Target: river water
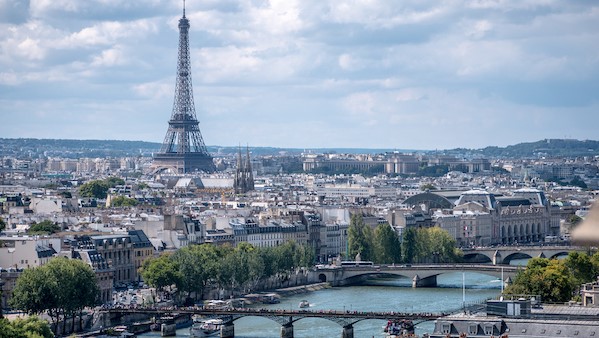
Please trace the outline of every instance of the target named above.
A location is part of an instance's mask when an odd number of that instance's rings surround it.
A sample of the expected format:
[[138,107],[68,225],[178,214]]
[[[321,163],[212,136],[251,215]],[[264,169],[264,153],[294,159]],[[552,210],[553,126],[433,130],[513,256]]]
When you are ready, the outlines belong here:
[[[310,302],[309,310],[322,310],[381,311],[414,312],[445,312],[462,307],[464,294],[466,303],[472,303],[496,296],[500,293],[501,282],[496,278],[482,274],[457,272],[438,276],[438,288],[411,288],[411,280],[406,278],[374,279],[367,281],[365,285],[331,288],[282,298],[280,304],[264,305],[260,304],[256,307],[275,309],[298,309],[299,302],[304,299]],[[234,321],[236,337],[243,338],[280,338],[280,325],[269,319],[258,317],[245,317]],[[294,337],[301,338],[340,337],[342,329],[338,324],[322,318],[305,318],[294,323]],[[354,324],[354,338],[384,337],[382,329],[386,322],[381,320],[365,320]],[[431,333],[434,327],[434,322],[417,323],[416,334]],[[177,337],[189,336],[189,329],[185,328],[177,331]],[[153,332],[140,335],[142,337],[160,337],[159,333]],[[466,288],[462,289],[463,276],[465,281]]]

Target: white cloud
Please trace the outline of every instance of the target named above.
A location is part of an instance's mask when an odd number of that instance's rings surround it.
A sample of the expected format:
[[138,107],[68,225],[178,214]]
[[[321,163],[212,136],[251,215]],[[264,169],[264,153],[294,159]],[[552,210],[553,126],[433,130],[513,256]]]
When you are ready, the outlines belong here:
[[[589,123],[571,131],[559,121],[562,114],[597,122],[596,114],[599,79],[599,50],[594,46],[599,39],[599,5],[561,0],[516,1],[342,0],[209,0],[187,3],[187,16],[191,22],[190,42],[196,109],[208,144],[230,144],[230,140],[220,129],[236,130],[240,143],[252,139],[265,145],[308,146],[351,146],[404,147],[419,148],[500,144],[508,136],[515,140],[554,137],[561,133],[584,138],[597,138]],[[72,137],[125,138],[161,140],[172,103],[177,52],[177,25],[181,12],[180,3],[155,0],[126,1],[120,0],[32,0],[28,13],[0,0],[0,7],[19,14],[17,19],[0,19],[0,116],[12,115],[8,124],[0,126],[0,134],[15,138],[31,128],[40,137],[58,137],[51,118],[60,119]],[[98,127],[116,119],[127,125],[140,125],[140,130]],[[87,120],[72,117],[84,112],[94,114],[98,126],[92,130]],[[40,113],[33,126],[25,117]]]
[[103,50],[100,55],[95,56],[91,64],[92,66],[101,67],[107,67],[126,64],[126,62],[123,51],[121,46],[117,46],[111,49]]

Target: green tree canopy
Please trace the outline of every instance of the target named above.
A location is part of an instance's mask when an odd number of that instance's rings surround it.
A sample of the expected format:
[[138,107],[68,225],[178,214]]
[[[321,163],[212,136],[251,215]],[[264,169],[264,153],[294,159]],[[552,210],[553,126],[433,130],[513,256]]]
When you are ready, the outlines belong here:
[[171,253],[164,253],[156,258],[151,258],[145,261],[140,269],[141,275],[145,282],[154,287],[159,291],[163,291],[167,287],[181,283],[181,277],[177,260],[171,258]]
[[5,230],[6,226],[6,223],[3,218],[0,217],[0,232]]
[[109,177],[104,180],[109,187],[112,188],[118,185],[123,185],[125,184],[125,180],[121,179],[123,178],[113,177]]
[[571,299],[575,289],[573,279],[564,261],[555,259],[539,258],[534,258],[529,261],[525,270],[519,271],[514,280],[513,284],[507,287],[504,293],[512,294],[540,295],[543,302],[564,302]]
[[138,201],[136,199],[127,197],[125,196],[116,196],[111,199],[110,203],[112,207],[130,207],[138,205]]
[[455,248],[455,240],[451,237],[447,231],[439,227],[423,228],[408,227],[404,230],[402,242],[402,251],[404,262],[408,263],[423,262],[432,262],[436,263],[451,262],[455,262],[461,260],[461,251]]
[[79,188],[79,192],[82,197],[88,197],[92,198],[103,199],[107,197],[107,193],[110,187],[108,183],[102,180],[93,180],[83,184]]
[[33,234],[52,234],[60,231],[61,227],[53,222],[49,220],[45,220],[38,223],[33,223],[30,227],[29,226],[28,233]]
[[93,306],[97,303],[99,292],[95,275],[90,266],[79,260],[57,257],[40,267],[25,270],[17,280],[10,303],[14,308],[22,310],[30,314],[39,314],[46,311],[55,325],[63,319],[70,317],[74,320],[77,313],[81,314],[84,307]]
[[388,223],[382,223],[375,230],[374,240],[375,256],[374,262],[379,263],[388,264],[401,262],[401,248],[399,236]]
[[53,338],[54,336],[47,321],[43,320],[36,316],[30,316],[25,318],[18,318],[12,321],[5,318],[0,318],[0,338]]
[[361,260],[368,261],[374,258],[373,238],[372,229],[365,223],[362,214],[352,214],[348,231],[348,257],[352,261],[356,255],[360,253]]
[[570,252],[565,260],[565,264],[569,271],[572,277],[573,281],[575,287],[580,286],[581,284],[590,282],[594,280],[598,272],[597,267],[593,263],[591,259],[588,255],[584,253],[574,252]]

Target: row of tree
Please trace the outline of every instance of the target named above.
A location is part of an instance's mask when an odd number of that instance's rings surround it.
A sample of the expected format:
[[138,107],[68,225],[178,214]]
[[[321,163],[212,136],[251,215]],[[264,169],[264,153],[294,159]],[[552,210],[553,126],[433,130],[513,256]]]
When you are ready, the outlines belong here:
[[584,253],[574,252],[570,252],[568,256],[563,260],[543,258],[534,258],[529,261],[525,270],[520,271],[516,276],[512,284],[506,288],[505,293],[512,294],[540,295],[543,302],[565,302],[573,299],[580,300],[580,288],[581,284],[595,281],[596,276],[599,275],[599,252],[591,256]]
[[290,272],[300,267],[307,267],[313,265],[315,258],[312,248],[289,241],[276,247],[268,248],[257,248],[248,243],[242,243],[235,248],[228,246],[215,246],[210,244],[192,245],[180,249],[173,253],[165,253],[156,258],[145,261],[141,269],[141,274],[145,282],[161,291],[168,290],[175,293],[178,298],[200,298],[207,287],[212,286],[233,291],[241,291],[248,292],[254,289],[261,280],[267,278],[278,275],[284,282],[288,277]]
[[36,315],[46,312],[50,317],[55,328],[58,328],[58,324],[68,318],[72,318],[72,330],[73,332],[77,315],[81,321],[84,308],[97,305],[99,293],[95,274],[89,265],[80,260],[57,257],[42,266],[24,270],[17,280],[10,303],[13,308],[21,310],[31,315]]
[[354,214],[351,218],[350,225],[348,229],[348,259],[353,259],[359,254],[360,260],[371,261],[381,264],[426,262],[440,263],[445,262],[455,262],[461,260],[461,252],[455,248],[455,240],[444,230],[438,227],[424,228],[406,227],[401,238],[388,223],[379,224],[374,230],[366,224],[361,214]]

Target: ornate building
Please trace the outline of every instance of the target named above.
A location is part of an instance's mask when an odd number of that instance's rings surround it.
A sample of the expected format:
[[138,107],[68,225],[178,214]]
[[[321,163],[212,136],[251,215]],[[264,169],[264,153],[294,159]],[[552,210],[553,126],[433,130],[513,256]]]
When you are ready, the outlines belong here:
[[250,158],[249,152],[249,148],[246,148],[246,156],[245,160],[242,159],[241,148],[239,150],[234,182],[234,189],[236,194],[242,194],[254,190],[254,180],[252,168]]

